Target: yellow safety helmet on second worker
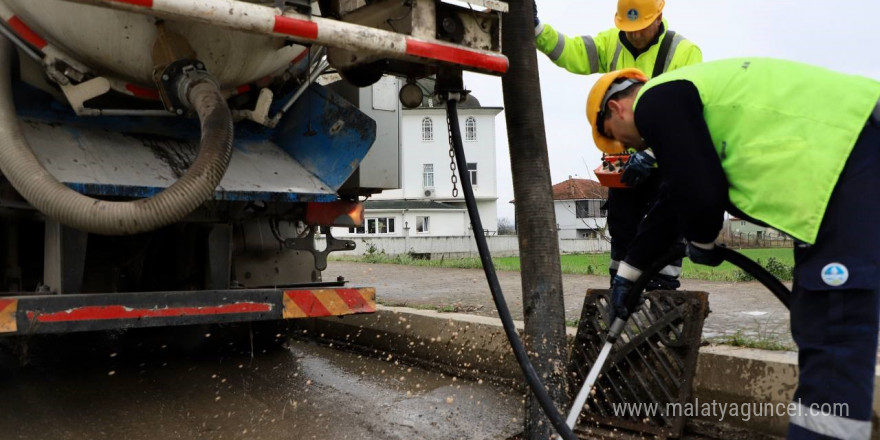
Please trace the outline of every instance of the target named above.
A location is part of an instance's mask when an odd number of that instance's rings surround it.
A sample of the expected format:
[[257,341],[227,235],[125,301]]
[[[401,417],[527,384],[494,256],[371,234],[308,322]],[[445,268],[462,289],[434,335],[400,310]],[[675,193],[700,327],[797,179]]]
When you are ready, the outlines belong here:
[[617,28],[626,32],[632,32],[641,30],[649,26],[658,16],[662,11],[665,4],[665,0],[618,0],[618,7],[615,16],[615,23]]
[[635,68],[628,68],[607,73],[600,77],[591,89],[587,99],[586,112],[588,120],[592,127],[592,133],[595,144],[601,151],[607,154],[619,154],[624,153],[625,149],[620,142],[605,136],[599,131],[598,124],[604,123],[604,116],[602,121],[597,120],[603,111],[608,98],[617,93],[629,87],[629,85],[624,85],[624,88],[617,90],[613,90],[612,86],[615,81],[620,78],[631,78],[643,83],[648,81],[648,78],[639,70]]

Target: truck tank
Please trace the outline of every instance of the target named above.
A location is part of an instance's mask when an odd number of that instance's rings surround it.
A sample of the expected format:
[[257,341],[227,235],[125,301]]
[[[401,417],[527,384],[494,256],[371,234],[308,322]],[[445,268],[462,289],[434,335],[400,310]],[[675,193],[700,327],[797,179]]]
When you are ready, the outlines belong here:
[[[155,23],[161,19],[153,16],[58,0],[3,0],[7,10],[51,46],[94,71],[96,75],[109,77],[116,86],[131,84],[150,89],[156,87],[153,80],[154,66],[152,54],[160,29]],[[280,74],[295,59],[307,49],[303,45],[291,44],[280,38],[232,30],[205,23],[168,19],[162,20],[165,32],[176,36],[188,45],[224,90],[232,90],[264,78]],[[273,4],[269,2],[251,1],[256,4]]]

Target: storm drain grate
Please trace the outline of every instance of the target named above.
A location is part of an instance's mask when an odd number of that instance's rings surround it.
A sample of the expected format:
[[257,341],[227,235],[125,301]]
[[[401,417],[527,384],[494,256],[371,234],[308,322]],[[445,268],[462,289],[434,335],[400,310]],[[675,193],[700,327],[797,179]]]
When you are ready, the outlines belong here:
[[[708,313],[708,295],[703,292],[669,291],[656,291],[645,294],[646,301],[637,312],[630,317],[625,330],[614,346],[580,417],[577,429],[580,434],[587,434],[592,427],[619,428],[666,437],[680,437],[685,423],[685,404],[690,400],[704,320]],[[578,391],[604,343],[607,318],[606,308],[610,290],[589,290],[586,296],[568,369],[573,393]]]

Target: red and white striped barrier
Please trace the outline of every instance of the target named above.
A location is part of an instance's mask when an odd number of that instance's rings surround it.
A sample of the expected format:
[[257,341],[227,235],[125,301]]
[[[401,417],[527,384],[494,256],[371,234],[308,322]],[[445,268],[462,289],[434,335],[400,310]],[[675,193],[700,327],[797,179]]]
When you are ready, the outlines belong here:
[[330,19],[289,12],[280,14],[278,9],[262,5],[233,0],[65,0],[73,2],[94,5],[156,16],[168,19],[199,22],[246,32],[286,37],[300,43],[312,43],[354,51],[365,51],[385,58],[402,59],[419,59],[460,65],[463,69],[498,75],[506,73],[508,66],[508,59],[501,54],[434,40],[421,39],[388,31]]

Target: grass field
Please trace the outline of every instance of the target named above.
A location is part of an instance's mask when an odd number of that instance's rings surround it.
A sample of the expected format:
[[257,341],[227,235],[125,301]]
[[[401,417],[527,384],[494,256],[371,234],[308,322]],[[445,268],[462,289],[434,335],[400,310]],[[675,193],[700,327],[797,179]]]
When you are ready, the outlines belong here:
[[[791,268],[794,263],[791,248],[767,248],[763,249],[745,249],[737,251],[758,262],[776,276],[784,280],[791,280]],[[430,267],[467,268],[481,268],[482,264],[478,258],[425,260],[413,259],[407,256],[387,256],[381,253],[375,253],[354,260],[375,263],[403,264]],[[563,273],[571,274],[604,275],[608,274],[609,253],[599,254],[573,254],[561,256],[561,267]],[[682,278],[689,279],[728,281],[746,281],[750,278],[736,267],[726,262],[716,268],[694,264],[685,258]],[[497,270],[520,271],[520,257],[499,257],[492,260]]]

